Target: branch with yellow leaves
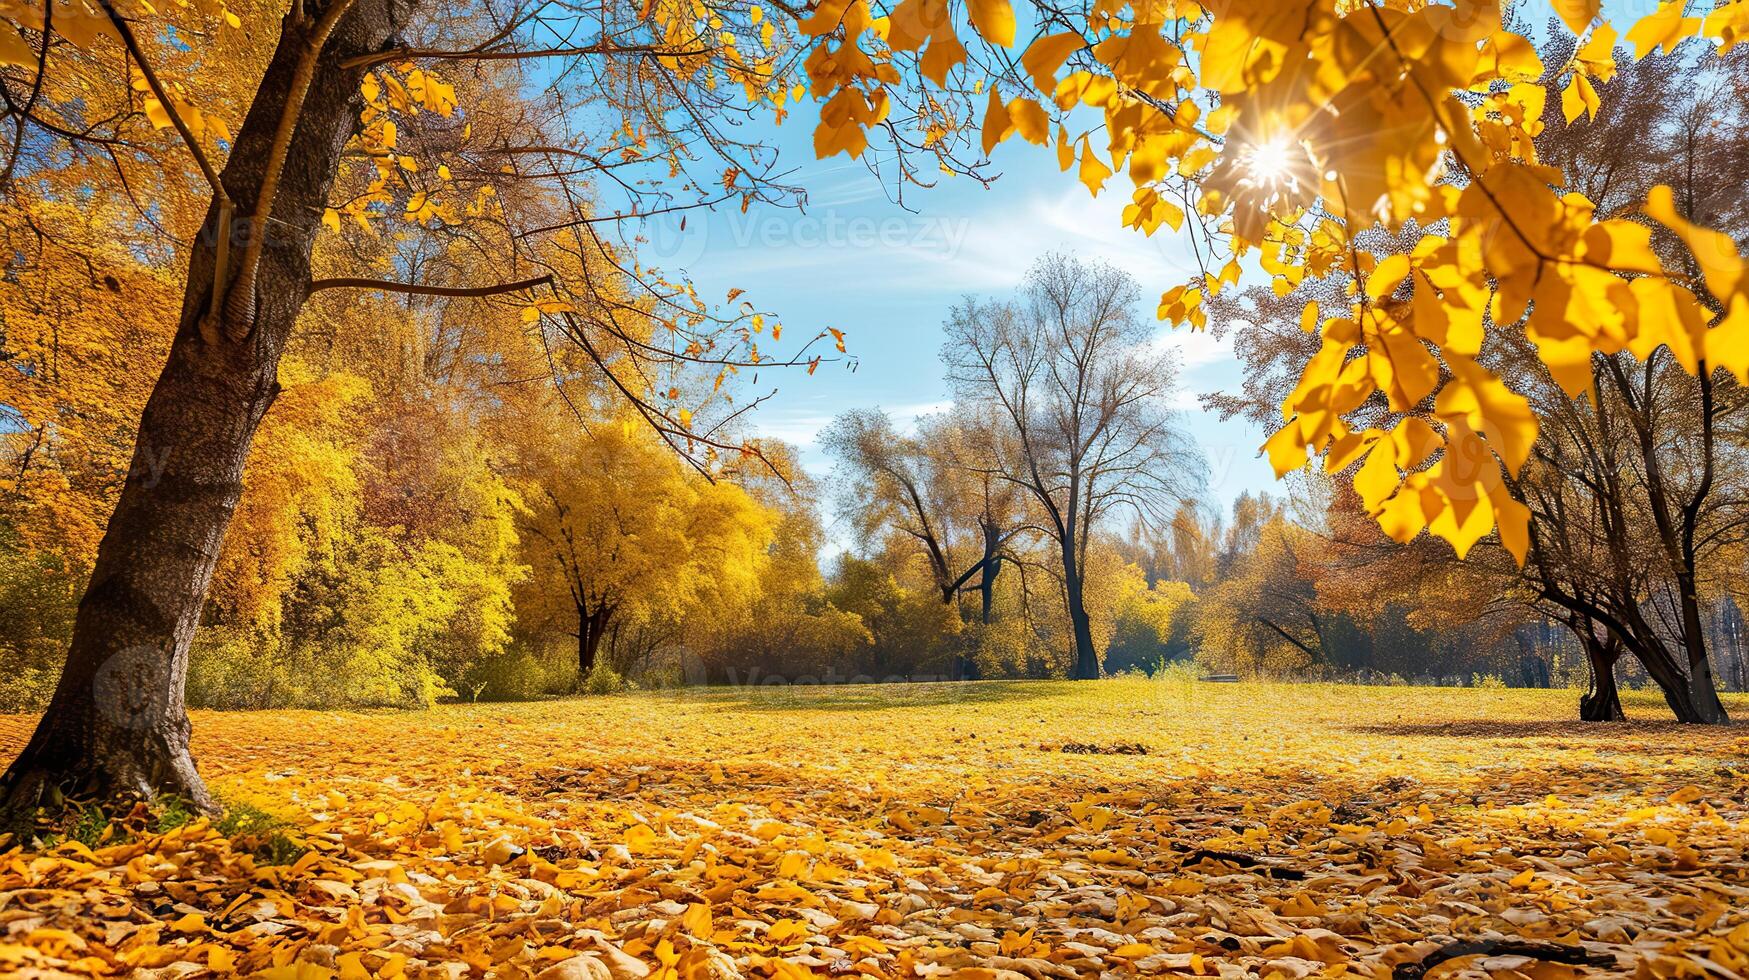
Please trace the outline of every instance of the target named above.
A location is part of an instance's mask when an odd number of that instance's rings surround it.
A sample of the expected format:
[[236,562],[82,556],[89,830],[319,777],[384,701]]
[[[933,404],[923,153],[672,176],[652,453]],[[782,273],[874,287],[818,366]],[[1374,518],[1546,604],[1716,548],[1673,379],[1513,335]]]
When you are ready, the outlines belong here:
[[710,48],[677,49],[662,45],[622,45],[604,41],[588,45],[543,49],[447,50],[404,47],[344,59],[339,63],[342,68],[349,69],[408,60],[527,60],[558,57],[576,57],[592,55],[627,55],[673,57],[693,57],[711,54]]
[[203,340],[210,344],[218,341],[217,316],[219,312],[230,249],[230,227],[234,206],[220,180],[217,172],[173,102],[168,91],[153,69],[127,20],[119,14],[110,0],[97,0],[117,32],[157,101],[195,160],[212,191],[217,212],[214,277],[208,315],[200,320],[199,326]]

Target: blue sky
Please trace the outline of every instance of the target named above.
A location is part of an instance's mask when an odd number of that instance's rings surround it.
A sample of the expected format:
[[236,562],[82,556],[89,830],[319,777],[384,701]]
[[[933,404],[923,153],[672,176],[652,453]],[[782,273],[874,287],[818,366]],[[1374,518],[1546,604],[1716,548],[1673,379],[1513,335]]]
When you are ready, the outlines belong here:
[[[754,305],[777,314],[785,325],[785,339],[802,340],[829,326],[842,330],[858,362],[855,373],[827,364],[810,378],[797,371],[763,372],[760,389],[779,388],[753,420],[758,433],[799,445],[809,470],[823,475],[830,467],[813,437],[835,414],[856,407],[881,407],[903,424],[948,403],[939,357],[943,319],[963,295],[1005,296],[1017,288],[1035,257],[1054,249],[1108,262],[1132,274],[1140,284],[1146,317],[1164,289],[1185,280],[1195,269],[1186,242],[1163,227],[1153,238],[1122,228],[1119,218],[1132,190],[1126,178],[1114,177],[1096,200],[1069,174],[1058,172],[1053,151],[1012,140],[997,148],[992,160],[1001,176],[988,191],[967,177],[945,178],[933,189],[908,188],[907,210],[894,203],[862,162],[847,159],[815,160],[811,146],[811,113],[805,109],[767,134],[810,197],[806,212],[774,208],[691,213],[685,231],[658,219],[642,230],[644,261],[689,275],[705,297],[720,301],[731,287],[743,287]],[[1160,325],[1156,340],[1177,353],[1183,388],[1177,400],[1185,429],[1194,435],[1208,461],[1207,503],[1223,511],[1241,491],[1278,490],[1267,463],[1256,454],[1266,433],[1240,421],[1224,422],[1199,407],[1195,394],[1236,386],[1240,375],[1228,345],[1207,334]]]

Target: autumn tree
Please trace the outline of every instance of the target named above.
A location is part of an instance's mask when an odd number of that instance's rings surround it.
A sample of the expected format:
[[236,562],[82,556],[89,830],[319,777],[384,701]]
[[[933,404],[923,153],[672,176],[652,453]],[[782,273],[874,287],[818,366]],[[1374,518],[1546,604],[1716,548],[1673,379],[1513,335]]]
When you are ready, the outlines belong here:
[[[687,287],[623,258],[610,231],[643,215],[729,201],[794,199],[770,181],[772,159],[730,133],[726,116],[788,96],[775,59],[790,31],[744,7],[573,8],[557,2],[436,9],[406,0],[338,0],[286,8],[273,45],[253,45],[238,13],[217,5],[159,10],[29,5],[5,16],[6,191],[28,205],[67,198],[52,176],[61,163],[111,165],[116,176],[81,185],[158,235],[181,272],[182,305],[163,371],[140,417],[130,471],[103,533],[69,644],[68,664],[38,733],[5,776],[8,809],[29,809],[52,785],[76,794],[177,793],[205,806],[208,798],[188,752],[182,685],[190,647],[256,431],[279,390],[280,360],[309,297],[331,290],[367,289],[420,295],[497,296],[543,321],[599,371],[619,360],[614,389],[674,445],[704,455],[740,447],[712,436],[706,407],[670,402],[662,368],[682,361],[723,371],[769,361],[754,350],[755,312],[718,314]],[[462,279],[455,263],[411,261],[431,237],[456,239],[499,258],[491,280]],[[323,226],[371,260],[349,264],[343,247],[316,253]],[[586,183],[599,176],[621,190],[618,206],[601,207]],[[186,201],[194,220],[156,226],[155,215]],[[376,248],[381,225],[395,225],[399,248]],[[604,112],[569,115],[557,107],[590,100]],[[614,275],[583,277],[589,258]],[[619,279],[637,282],[626,299]]]
[[[1314,350],[1293,369],[1267,449],[1279,474],[1320,455],[1336,472],[1364,462],[1367,508],[1391,536],[1407,541],[1425,529],[1451,542],[1460,556],[1492,531],[1519,564],[1529,558],[1531,512],[1510,488],[1529,462],[1540,427],[1535,406],[1503,382],[1502,368],[1535,357],[1569,398],[1590,386],[1592,357],[1670,349],[1683,369],[1704,380],[1722,368],[1748,381],[1749,280],[1725,210],[1695,206],[1708,196],[1682,192],[1666,171],[1613,205],[1598,196],[1625,183],[1607,179],[1585,191],[1566,160],[1540,157],[1536,139],[1556,112],[1569,123],[1605,109],[1623,36],[1594,2],[1556,5],[1559,23],[1537,34],[1493,5],[1282,3],[1165,6],[1122,17],[1099,5],[1041,16],[1017,63],[994,49],[1015,46],[1020,21],[1006,2],[971,4],[971,32],[939,4],[901,2],[875,30],[859,1],[824,3],[802,30],[842,40],[834,58],[810,67],[816,82],[837,85],[837,100],[863,105],[864,87],[877,88],[874,106],[907,81],[907,67],[947,88],[962,59],[988,97],[980,129],[985,151],[1011,136],[1049,145],[1095,194],[1126,161],[1135,192],[1123,222],[1151,234],[1164,224],[1189,233],[1201,274],[1163,293],[1159,315],[1198,328],[1209,321],[1204,303],[1241,278],[1243,258],[1256,253],[1278,296],[1341,271],[1354,285],[1318,303],[1299,298],[1297,319]],[[1749,5],[1732,2],[1693,17],[1676,2],[1661,4],[1625,32],[1637,60],[1704,38],[1685,58],[1704,63],[1741,40]],[[1674,513],[1657,542],[1683,606],[1692,607],[1691,547]],[[830,148],[859,153],[870,120],[851,112],[834,119]],[[1690,122],[1677,142],[1691,162],[1707,128]],[[1375,425],[1353,412],[1375,398],[1389,409]],[[1500,351],[1498,343],[1522,331],[1534,353]],[[1094,135],[1108,141],[1110,164],[1096,150]],[[1104,129],[1082,126],[1099,109]],[[958,43],[974,31],[984,45]]]
[[697,619],[685,640],[698,659],[688,681],[723,680],[733,683],[750,683],[773,676],[784,678],[821,677],[860,660],[876,642],[861,616],[836,605],[819,560],[828,542],[818,509],[819,485],[798,463],[793,447],[764,440],[762,449],[771,466],[746,469],[738,479],[743,489],[776,519],[757,592],[742,608],[715,608]]
[[1174,385],[1174,365],[1161,350],[1149,347],[1149,327],[1135,314],[1136,284],[1120,271],[1059,255],[1042,258],[1032,271],[1020,300],[1007,302],[965,301],[949,318],[943,356],[957,398],[992,420],[981,469],[1021,490],[1052,547],[1073,636],[1074,678],[1099,677],[1099,658],[1085,599],[1090,543],[1097,529],[1124,516],[1162,523],[1189,493],[1200,462],[1178,433],[1166,403]]
[[566,436],[561,429],[545,453],[527,461],[516,479],[529,512],[525,534],[527,563],[535,570],[525,589],[542,589],[575,637],[579,684],[595,669],[604,641],[617,625],[706,614],[719,597],[752,594],[762,573],[771,534],[771,517],[733,483],[703,481],[627,419],[606,419],[591,425],[586,434]]
[[889,530],[912,540],[924,555],[944,603],[953,604],[965,592],[975,592],[979,598],[979,621],[988,626],[993,613],[995,584],[1004,562],[1015,559],[1009,543],[1027,530],[1017,489],[995,473],[980,454],[989,441],[980,434],[986,419],[967,415],[968,410],[956,405],[956,410],[918,420],[914,433],[900,434],[886,415],[878,410],[845,412],[822,436],[822,444],[839,464],[838,481],[857,535],[867,541]]
[[[1495,488],[1497,500],[1529,517],[1525,540],[1482,536],[1492,547],[1507,546],[1526,562],[1520,579],[1505,556],[1484,547],[1476,572],[1497,577],[1496,595],[1514,594],[1571,627],[1593,666],[1593,692],[1582,705],[1585,717],[1620,717],[1611,671],[1624,649],[1634,654],[1663,689],[1676,716],[1688,721],[1715,721],[1724,717],[1711,680],[1702,597],[1713,555],[1741,535],[1737,382],[1722,372],[1700,371],[1692,343],[1646,340],[1556,371],[1545,356],[1559,341],[1539,336],[1522,322],[1492,325],[1492,347],[1478,361],[1505,383],[1497,397],[1515,399],[1544,424],[1523,469]],[[1729,231],[1743,221],[1735,195],[1718,192],[1749,146],[1739,109],[1720,102],[1718,64],[1741,60],[1735,52],[1716,62],[1691,49],[1626,61],[1596,86],[1614,98],[1530,127],[1530,145],[1605,215],[1631,215],[1657,185],[1676,190],[1679,210]],[[1357,278],[1347,269],[1280,295],[1259,289],[1217,297],[1208,304],[1219,330],[1231,330],[1248,374],[1242,390],[1210,399],[1213,408],[1270,423],[1312,360],[1326,354],[1318,335],[1301,330],[1305,310],[1337,302]],[[1376,391],[1346,411],[1349,424],[1394,433],[1396,454],[1430,468],[1446,457],[1431,430],[1439,410],[1436,400],[1412,405]],[[1324,463],[1361,491],[1361,503],[1393,536],[1413,538],[1392,508],[1416,506],[1395,491],[1395,478],[1372,456],[1332,453]],[[1512,97],[1530,104],[1561,99],[1571,72],[1550,70],[1539,82],[1514,89]],[[1362,238],[1374,262],[1409,254],[1418,246],[1414,234]],[[1379,573],[1399,582],[1416,578],[1400,559],[1422,548],[1414,539],[1379,565]],[[1582,55],[1600,66],[1608,50],[1555,42],[1548,51],[1556,65]],[[1429,284],[1377,297],[1381,310],[1401,310],[1434,288]],[[1648,246],[1678,266],[1687,254],[1674,236],[1659,234]],[[1448,569],[1435,573],[1448,581],[1465,573]],[[1437,368],[1445,377],[1452,369],[1442,353]],[[1424,571],[1441,567],[1423,555]]]
[[1234,573],[1211,588],[1198,605],[1197,643],[1214,667],[1240,667],[1248,674],[1284,673],[1309,667],[1324,668],[1333,661],[1330,631],[1336,617],[1319,603],[1315,573],[1309,566],[1310,554],[1320,546],[1315,535],[1276,514],[1261,526],[1256,542],[1234,566]]
[[[1306,0],[1115,9],[1104,3],[1032,8],[1025,39],[1008,0],[976,0],[963,10],[937,0],[829,0],[793,14],[810,95],[822,100],[815,152],[856,156],[885,139],[895,186],[915,183],[1011,136],[1056,147],[1061,162],[1096,192],[1119,170],[1135,185],[1126,225],[1188,227],[1206,269],[1162,295],[1161,316],[1201,325],[1203,297],[1238,278],[1241,257],[1255,252],[1284,289],[1345,264],[1365,281],[1352,298],[1308,316],[1323,342],[1285,406],[1270,458],[1285,473],[1315,454],[1372,459],[1398,536],[1429,528],[1464,550],[1492,528],[1522,558],[1530,515],[1502,488],[1527,462],[1537,420],[1478,358],[1490,326],[1523,320],[1541,358],[1576,395],[1591,353],[1685,342],[1703,364],[1749,377],[1749,277],[1731,240],[1682,216],[1668,191],[1651,191],[1637,217],[1606,217],[1535,158],[1530,139],[1546,101],[1522,88],[1547,70],[1525,32],[1507,28],[1496,5],[1385,4]],[[635,214],[705,203],[771,200],[774,161],[722,126],[723,112],[787,98],[790,24],[736,4],[478,5],[438,11],[409,0],[337,0],[287,11],[273,52],[243,51],[245,70],[195,71],[240,17],[220,5],[140,11],[28,4],[7,13],[3,49],[8,184],[40,177],[67,157],[108,157],[125,178],[91,185],[124,199],[156,165],[169,195],[211,196],[186,250],[182,308],[166,367],[142,415],[136,455],[169,459],[158,481],[129,477],[99,547],[53,707],[6,781],[12,807],[31,805],[51,783],[104,792],[204,792],[189,755],[179,682],[252,435],[275,394],[277,361],[309,293],[357,287],[406,268],[312,275],[317,223],[452,222],[478,210],[513,278],[487,283],[394,280],[403,287],[489,292],[551,287],[535,314],[571,322],[590,284],[549,276],[544,246],[605,252],[599,229]],[[714,319],[689,291],[648,280],[646,303],[618,313],[659,316],[688,337],[671,345],[628,340],[630,356],[750,364],[753,322]],[[454,122],[454,88],[434,67],[537,61],[526,82],[542,95],[505,128]],[[1597,105],[1618,34],[1592,2],[1557,6],[1566,29],[1585,38],[1558,72],[1567,116]],[[1375,391],[1404,407],[1433,396],[1438,462],[1398,457],[1392,432],[1349,428],[1345,413]],[[1733,44],[1749,11],[1741,1],[1695,18],[1670,1],[1627,32],[1639,56],[1697,34]],[[651,389],[621,392],[678,445],[699,434],[665,405]],[[1358,238],[1379,223],[1394,234],[1413,227],[1418,247],[1380,262],[1365,257]],[[603,174],[633,199],[627,212],[595,213],[575,180]],[[197,105],[207,82],[239,109],[236,131]],[[180,136],[199,177],[170,161],[153,123]],[[1409,280],[1425,284],[1419,305],[1380,303]],[[142,699],[116,717],[106,677]],[[1682,241],[1673,253],[1651,249],[1652,222]],[[602,113],[559,111],[599,95]],[[632,174],[633,160],[655,164],[649,184]]]

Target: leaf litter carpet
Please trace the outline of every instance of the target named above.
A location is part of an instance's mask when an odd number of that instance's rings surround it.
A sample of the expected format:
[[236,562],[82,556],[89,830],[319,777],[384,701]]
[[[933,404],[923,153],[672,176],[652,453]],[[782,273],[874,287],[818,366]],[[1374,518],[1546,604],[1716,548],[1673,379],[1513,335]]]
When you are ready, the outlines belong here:
[[[0,976],[265,977],[271,980],[498,977],[549,980],[714,980],[827,977],[1035,980],[1084,977],[1749,977],[1749,730],[1661,724],[1655,698],[1632,696],[1633,723],[1574,723],[1575,692],[1245,685],[1119,680],[1096,682],[723,690],[645,693],[520,705],[449,706],[422,713],[197,713],[196,754],[216,793],[246,818],[218,822],[141,809],[34,846],[0,844]],[[33,720],[0,716],[0,759],[17,751]]]

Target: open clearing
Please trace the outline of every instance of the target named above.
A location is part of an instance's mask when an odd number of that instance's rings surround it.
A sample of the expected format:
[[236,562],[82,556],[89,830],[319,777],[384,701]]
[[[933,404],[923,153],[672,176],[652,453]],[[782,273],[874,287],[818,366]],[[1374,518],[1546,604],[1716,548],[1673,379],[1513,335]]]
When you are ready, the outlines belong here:
[[[162,834],[162,818],[136,813],[91,852],[71,841],[46,854],[0,854],[0,974],[258,973],[300,980],[393,976],[703,977],[1096,975],[1385,976],[1457,938],[1582,944],[1600,966],[1566,966],[1513,955],[1509,945],[1439,967],[1446,976],[1743,975],[1749,967],[1749,729],[1702,730],[1649,721],[1592,726],[1574,722],[1575,692],[1116,681],[661,692],[521,705],[450,706],[421,713],[196,713],[196,756],[219,795],[284,819],[290,826],[189,824]],[[9,758],[28,735],[31,718],[0,716],[0,758]],[[1657,718],[1655,694],[1628,694],[1631,715]],[[1749,700],[1736,695],[1728,707],[1749,717]]]

